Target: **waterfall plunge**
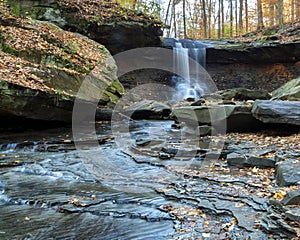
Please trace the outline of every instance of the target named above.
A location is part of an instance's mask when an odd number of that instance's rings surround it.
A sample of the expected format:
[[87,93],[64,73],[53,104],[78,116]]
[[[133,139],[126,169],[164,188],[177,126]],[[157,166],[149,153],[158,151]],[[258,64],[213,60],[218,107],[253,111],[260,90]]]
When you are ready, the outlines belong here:
[[177,96],[175,100],[181,100],[189,98],[198,98],[202,96],[206,91],[206,87],[204,83],[205,74],[203,74],[203,68],[205,68],[206,53],[206,49],[205,45],[197,41],[194,42],[189,40],[179,40],[173,44],[173,56],[174,72],[180,73],[180,76],[176,75],[173,76],[173,81],[180,96],[180,97]]

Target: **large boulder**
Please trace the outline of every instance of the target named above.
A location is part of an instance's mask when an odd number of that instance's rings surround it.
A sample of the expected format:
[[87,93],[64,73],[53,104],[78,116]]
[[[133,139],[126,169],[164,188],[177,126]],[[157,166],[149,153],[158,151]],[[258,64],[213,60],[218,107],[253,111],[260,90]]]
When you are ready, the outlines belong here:
[[272,99],[290,100],[291,101],[300,100],[300,77],[298,78],[297,78],[288,82],[279,88],[273,91],[272,94]]
[[256,129],[262,127],[262,123],[253,117],[251,113],[251,106],[241,104],[235,105],[227,105],[223,104],[217,105],[188,106],[182,106],[174,107],[171,114],[171,117],[176,118],[180,121],[195,125],[197,123],[200,125],[212,125],[216,130],[225,131],[223,130],[234,131],[247,131]]
[[[79,89],[84,80],[92,81],[94,89],[100,89],[103,91],[100,99],[93,99],[99,101],[102,106],[112,107],[123,93],[123,88],[117,79],[116,73],[117,69],[115,64],[109,52],[101,45],[83,36],[65,31],[52,24],[38,22],[21,19],[0,13],[0,37],[1,41],[0,48],[0,115],[8,120],[12,117],[20,117],[32,119],[47,120],[53,120],[69,122],[71,121],[72,112],[74,100]],[[91,92],[87,92],[79,97],[84,102],[92,100]]]
[[151,46],[152,47],[161,45],[160,37],[162,33],[161,29],[162,23],[152,17],[139,12],[122,7],[118,3],[111,1],[106,1],[90,0],[86,1],[68,0],[39,0],[41,1],[29,0],[25,1],[19,0],[8,0],[8,3],[16,14],[29,16],[35,19],[53,22],[60,27],[66,30],[80,33],[104,45],[113,54],[130,49],[134,48]]
[[300,125],[300,102],[294,101],[282,101],[262,100],[256,100],[253,105],[252,112],[253,116],[259,120],[265,123],[287,124],[294,125]]
[[171,112],[171,110],[170,106],[164,103],[159,102],[151,100],[144,100],[140,102],[138,102],[128,107],[124,110],[124,114],[129,117],[133,119],[168,119]]

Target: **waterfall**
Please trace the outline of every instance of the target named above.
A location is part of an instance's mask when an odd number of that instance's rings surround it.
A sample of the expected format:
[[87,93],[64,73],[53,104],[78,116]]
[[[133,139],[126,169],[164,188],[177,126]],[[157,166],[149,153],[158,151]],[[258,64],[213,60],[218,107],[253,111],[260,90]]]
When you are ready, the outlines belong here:
[[207,45],[204,44],[199,41],[186,40],[182,39],[165,39],[168,43],[169,47],[171,45],[173,49],[173,60],[174,72],[180,73],[180,76],[174,74],[172,79],[177,91],[181,97],[177,96],[175,100],[181,100],[189,98],[193,98],[195,99],[201,97],[205,92],[206,94],[207,87],[205,84],[205,79],[206,73],[204,70],[206,62],[206,49]]

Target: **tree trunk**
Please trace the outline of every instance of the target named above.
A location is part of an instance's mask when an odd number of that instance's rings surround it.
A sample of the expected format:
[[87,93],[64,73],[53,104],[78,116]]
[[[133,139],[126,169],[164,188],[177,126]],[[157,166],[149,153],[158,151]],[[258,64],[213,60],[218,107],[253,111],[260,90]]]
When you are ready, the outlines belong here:
[[230,14],[230,37],[234,36],[233,35],[233,2],[232,1],[234,0],[229,0]]
[[176,17],[176,12],[175,1],[173,1],[173,23],[174,37],[177,38],[177,32]]
[[185,40],[187,38],[187,34],[186,21],[186,0],[183,0],[183,21],[184,35]]
[[235,34],[237,37],[238,33],[238,0],[235,0]]
[[245,25],[245,29],[247,33],[249,29],[248,12],[248,2],[249,1],[245,0],[245,18],[246,20]]
[[165,23],[166,26],[167,24],[167,22],[169,13],[172,0],[169,0],[168,6],[167,9],[164,23]]
[[300,16],[300,0],[296,0],[295,4],[296,16],[296,20],[299,20]]
[[239,32],[242,33],[243,33],[243,0],[239,0],[239,4],[240,2],[239,7]]
[[208,13],[208,38],[211,38],[211,27],[212,23],[211,25],[212,11],[212,0],[209,0]]
[[283,28],[284,23],[283,14],[283,0],[278,0],[278,4],[277,15],[277,20],[280,27]]
[[274,19],[275,21],[275,9],[274,0],[268,0],[269,2],[269,12],[270,22],[270,26],[273,27],[275,22]]
[[257,30],[260,30],[264,28],[263,21],[262,3],[262,1],[261,0],[257,0]]
[[221,36],[221,0],[219,0],[218,9],[218,37],[220,40]]
[[207,20],[206,9],[206,5],[205,0],[202,0],[203,17],[204,31],[204,38],[207,38]]
[[224,7],[223,0],[220,0],[221,4],[221,25],[222,33],[222,37],[224,37],[225,33],[224,17]]
[[293,22],[295,19],[295,0],[292,0],[291,5],[291,16],[290,20]]

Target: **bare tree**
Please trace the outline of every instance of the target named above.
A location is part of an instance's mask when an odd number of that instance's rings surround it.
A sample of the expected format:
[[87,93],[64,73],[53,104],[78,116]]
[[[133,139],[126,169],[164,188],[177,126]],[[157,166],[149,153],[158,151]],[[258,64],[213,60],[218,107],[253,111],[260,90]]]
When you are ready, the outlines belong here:
[[230,17],[230,37],[234,36],[233,35],[233,3],[232,1],[234,0],[229,0],[229,5],[230,11],[229,15],[230,13],[229,19]]
[[207,38],[207,18],[206,9],[206,5],[205,0],[200,0],[202,1],[202,5],[203,21],[203,26],[204,24],[203,28],[204,30],[203,34],[204,38]]
[[283,12],[283,0],[278,0],[277,5],[278,3],[277,12],[277,16],[276,16],[278,24],[279,24],[282,29],[284,25]]
[[223,16],[225,16],[224,11],[224,0],[220,0],[221,2],[221,25],[222,33],[222,37],[224,37],[225,33],[225,20],[224,22],[225,17]]
[[295,5],[296,15],[297,21],[300,17],[300,0],[296,0]]
[[241,34],[243,31],[243,0],[239,0],[239,30]]
[[245,0],[245,29],[247,33],[249,29],[248,12],[248,0]]
[[186,0],[183,0],[183,22],[184,34],[184,38],[187,38],[187,33],[186,18]]
[[239,34],[238,33],[238,0],[235,0],[235,35]]
[[257,0],[257,30],[260,30],[264,28],[263,21],[263,17],[262,4],[262,0]]
[[221,36],[221,0],[219,0],[218,5],[218,37],[220,40]]

